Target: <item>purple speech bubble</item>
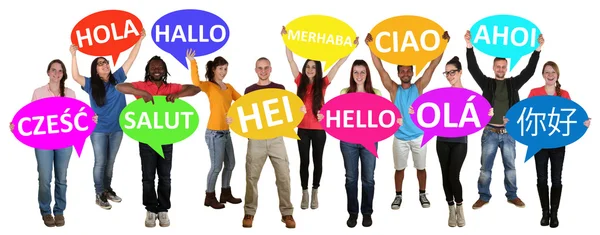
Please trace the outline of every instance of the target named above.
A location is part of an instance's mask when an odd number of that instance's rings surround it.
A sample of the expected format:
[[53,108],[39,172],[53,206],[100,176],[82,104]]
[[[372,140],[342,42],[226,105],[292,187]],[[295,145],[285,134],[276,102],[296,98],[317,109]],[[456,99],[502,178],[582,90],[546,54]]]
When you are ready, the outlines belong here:
[[13,133],[18,140],[29,147],[47,150],[54,150],[73,146],[80,158],[85,141],[91,134],[97,124],[92,120],[95,114],[90,106],[76,99],[65,97],[50,97],[37,100],[28,104],[19,110],[12,120],[14,127]]
[[476,132],[482,129],[488,124],[491,119],[489,115],[491,107],[490,103],[482,96],[468,89],[448,87],[432,90],[425,93],[415,100],[412,105],[414,113],[410,115],[412,120],[418,128],[424,131],[423,139],[421,145],[422,147],[435,136],[439,136],[449,138],[467,136]]

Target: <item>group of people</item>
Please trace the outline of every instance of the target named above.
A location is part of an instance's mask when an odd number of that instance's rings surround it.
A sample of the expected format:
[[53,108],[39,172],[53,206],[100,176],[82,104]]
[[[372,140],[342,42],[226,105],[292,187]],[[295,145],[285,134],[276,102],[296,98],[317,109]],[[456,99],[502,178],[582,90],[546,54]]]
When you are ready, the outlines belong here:
[[[123,135],[119,122],[119,115],[126,105],[125,94],[151,103],[156,95],[165,96],[168,102],[203,92],[207,95],[211,110],[205,134],[211,166],[208,173],[204,205],[216,209],[225,208],[226,203],[239,204],[243,200],[234,196],[230,184],[236,161],[229,126],[233,120],[226,116],[231,104],[242,96],[232,85],[224,82],[228,69],[228,61],[222,57],[217,57],[206,64],[205,81],[201,81],[194,51],[190,49],[185,53],[190,63],[192,84],[179,84],[167,82],[169,74],[166,63],[158,56],[154,56],[146,63],[144,81],[127,82],[127,74],[136,58],[145,35],[144,31],[122,66],[113,73],[105,57],[98,57],[92,61],[90,77],[80,75],[76,55],[77,47],[72,45],[70,49],[72,56],[72,77],[89,96],[90,105],[97,115],[94,119],[98,124],[90,137],[95,159],[93,171],[97,206],[111,210],[111,202],[118,202],[122,200],[111,187],[113,168]],[[479,209],[490,201],[491,169],[499,147],[504,165],[506,196],[509,202],[519,207],[526,206],[517,195],[515,161],[516,157],[515,140],[506,132],[505,125],[508,121],[503,115],[519,100],[519,90],[534,75],[544,41],[541,34],[538,39],[539,47],[533,52],[525,69],[518,76],[506,77],[507,59],[498,57],[493,62],[494,77],[486,77],[478,66],[470,40],[472,35],[467,31],[464,37],[467,45],[467,62],[469,72],[483,91],[483,96],[492,104],[491,121],[482,131],[481,171],[478,182],[479,198],[471,208]],[[323,170],[323,154],[327,135],[319,123],[323,116],[320,111],[325,102],[325,93],[349,55],[338,60],[325,75],[320,61],[309,59],[299,68],[290,49],[286,47],[286,54],[297,89],[297,94],[304,102],[302,109],[306,114],[297,129],[302,193],[300,209],[318,209],[318,191]],[[267,158],[271,161],[275,173],[281,219],[287,228],[295,228],[288,156],[283,136],[265,140],[248,139],[246,157],[246,188],[242,227],[252,227],[258,203],[258,181]],[[372,225],[375,159],[373,154],[360,144],[339,141],[345,169],[348,219],[347,227],[357,226],[358,215],[362,213],[362,225],[368,227]],[[143,201],[146,211],[145,226],[155,228],[157,219],[162,228],[170,225],[168,213],[170,207],[172,154],[173,144],[163,145],[164,159],[146,143],[139,142],[139,147],[142,169]],[[39,208],[45,225],[50,227],[65,225],[63,213],[66,206],[66,175],[72,147],[55,150],[35,150],[39,175]],[[427,145],[420,147],[424,133],[409,118],[399,119],[400,128],[394,133],[392,150],[394,163],[395,195],[390,209],[398,210],[402,202],[404,173],[411,153],[419,184],[419,201],[423,208],[431,207],[426,192],[426,165]],[[452,138],[437,137],[436,150],[441,168],[445,198],[449,208],[448,226],[466,226],[460,172],[467,154],[468,136]],[[442,59],[443,53],[432,61],[419,79],[412,83],[414,69],[413,65],[397,65],[398,82],[393,80],[378,57],[371,51],[371,58],[383,85],[404,118],[414,112],[411,104],[425,91]],[[537,184],[543,214],[540,225],[558,227],[557,211],[560,203],[562,166],[566,147],[553,149],[542,149],[535,156],[538,179]],[[64,63],[59,60],[52,60],[46,69],[50,82],[34,91],[33,101],[48,97],[75,97],[74,91],[64,86],[67,75]],[[341,90],[340,94],[363,92],[382,96],[381,91],[373,86],[369,65],[363,60],[354,60],[350,70],[349,86]],[[550,61],[543,65],[544,85],[531,90],[529,96],[554,95],[570,98],[569,93],[560,87],[558,65]],[[244,94],[267,88],[286,89],[282,84],[271,81],[271,61],[261,56],[254,66],[259,80],[245,89]],[[451,87],[463,88],[461,76],[464,69],[455,55],[445,66],[443,74]],[[50,188],[53,165],[55,169],[55,206],[50,208],[52,199]],[[309,168],[312,151],[313,169],[311,190],[309,190]],[[216,184],[220,173],[222,180],[220,194],[217,199]],[[549,194],[548,179],[548,161],[550,161],[552,185]],[[362,206],[358,200],[358,183],[361,178]],[[369,33],[364,42],[368,44],[374,40]],[[445,32],[442,39],[450,41],[449,33]],[[154,188],[156,175],[158,175],[158,187]],[[281,34],[288,33],[283,26]],[[353,43],[358,46],[358,36]],[[584,124],[589,127],[590,119]]]

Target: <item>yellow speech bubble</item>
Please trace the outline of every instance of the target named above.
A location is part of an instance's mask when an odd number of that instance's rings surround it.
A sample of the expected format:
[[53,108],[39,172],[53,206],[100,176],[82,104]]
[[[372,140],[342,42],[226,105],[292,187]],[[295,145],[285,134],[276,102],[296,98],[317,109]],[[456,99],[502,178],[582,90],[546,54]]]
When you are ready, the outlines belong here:
[[285,26],[287,33],[282,35],[285,44],[292,52],[304,58],[324,62],[324,71],[326,71],[338,60],[350,54],[356,48],[354,41],[357,36],[353,28],[346,23],[336,18],[323,15],[309,15],[297,18]]
[[295,94],[287,90],[272,88],[258,90],[247,94],[234,102],[228,112],[227,116],[232,118],[233,122],[229,126],[231,130],[239,135],[250,139],[263,140],[282,136],[296,139],[300,139],[294,130],[304,117],[304,113],[300,110],[303,105],[303,101]]
[[382,21],[373,28],[370,33],[373,39],[369,46],[375,55],[387,62],[398,65],[415,65],[415,76],[419,75],[424,68],[428,63],[442,54],[447,45],[447,40],[443,39],[443,35],[445,31],[440,25],[430,19],[418,16],[405,15],[390,18]]

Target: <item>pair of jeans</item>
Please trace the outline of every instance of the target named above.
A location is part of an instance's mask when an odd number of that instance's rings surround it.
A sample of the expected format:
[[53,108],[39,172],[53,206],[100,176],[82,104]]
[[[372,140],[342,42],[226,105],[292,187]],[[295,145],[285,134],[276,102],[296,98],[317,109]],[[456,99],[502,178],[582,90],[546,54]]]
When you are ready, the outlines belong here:
[[462,203],[463,199],[462,186],[460,180],[460,173],[467,154],[467,143],[449,142],[437,140],[436,145],[436,149],[442,173],[443,187],[445,193],[446,201],[451,202]]
[[93,175],[96,194],[100,194],[106,191],[113,191],[111,185],[113,173],[113,169],[117,154],[119,150],[123,135],[123,131],[116,131],[118,132],[107,133],[93,132],[90,136],[95,158],[93,170]]
[[562,174],[563,166],[565,155],[565,147],[563,147],[548,149],[543,149],[535,154],[535,160],[537,176],[537,185],[548,185],[548,163],[550,160],[551,180],[552,186],[562,186]]
[[517,198],[517,178],[515,164],[516,155],[515,140],[507,133],[497,133],[490,130],[493,127],[485,127],[482,134],[481,143],[482,152],[481,157],[481,164],[480,173],[478,181],[478,190],[480,195],[479,199],[488,202],[491,198],[490,185],[491,183],[492,169],[498,148],[500,151],[504,168],[504,184],[506,193],[505,195],[509,201]]
[[313,188],[318,189],[320,185],[321,175],[322,177],[322,171],[323,153],[326,141],[327,134],[324,130],[310,129],[306,129],[298,128],[297,132],[300,139],[297,141],[298,145],[299,152],[300,158],[300,169],[301,185],[303,190],[308,189],[309,171],[310,157],[309,159],[311,144],[312,146],[312,154],[314,167],[313,174]]
[[207,187],[206,192],[211,193],[215,192],[216,182],[220,172],[223,170],[222,177],[222,188],[229,188],[233,170],[235,166],[235,157],[230,132],[229,130],[214,130],[206,129],[205,136],[205,141],[208,146],[211,164],[207,179]]
[[[360,160],[361,174],[362,197],[360,210],[363,215],[371,215],[373,211],[374,185],[375,187],[374,174],[376,163],[376,156],[360,144],[354,144],[340,141],[340,147],[344,162],[346,180],[345,181],[345,185],[347,196],[347,209],[349,214],[359,214],[359,209],[358,194],[359,162]],[[379,143],[375,143],[376,149],[377,149]]]
[[[141,160],[142,176],[143,194],[143,205],[145,206],[146,210],[154,213],[167,212],[171,205],[170,199],[171,191],[171,177],[170,179],[172,163],[173,144],[162,145],[162,149],[164,156],[164,158],[160,156],[157,152],[148,145],[140,142],[139,144],[139,148]],[[158,190],[155,189],[155,177],[158,173]]]
[[[55,150],[49,150],[35,149],[35,153],[37,162],[37,170],[39,174],[38,199],[39,207],[41,215],[62,215],[66,207],[67,171],[71,155],[72,155],[73,147],[64,148]],[[50,205],[52,201],[51,186],[53,167],[54,169],[55,187],[54,192],[55,204],[52,212]]]

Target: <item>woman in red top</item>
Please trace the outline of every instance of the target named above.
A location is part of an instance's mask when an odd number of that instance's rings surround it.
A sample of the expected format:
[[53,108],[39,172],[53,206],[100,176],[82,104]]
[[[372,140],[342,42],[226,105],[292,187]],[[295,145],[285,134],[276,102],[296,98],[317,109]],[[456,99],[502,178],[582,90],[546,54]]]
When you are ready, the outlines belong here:
[[[298,126],[298,136],[301,138],[298,141],[298,146],[300,158],[300,171],[302,190],[303,194],[301,204],[301,209],[307,209],[309,200],[308,187],[309,172],[308,172],[311,143],[312,141],[312,149],[314,166],[312,195],[311,200],[311,209],[318,209],[318,203],[317,194],[322,172],[322,166],[323,152],[326,140],[326,133],[321,126],[319,122],[323,116],[318,112],[324,104],[324,98],[326,89],[333,79],[341,65],[347,60],[348,56],[340,59],[331,68],[328,74],[324,77],[321,62],[309,59],[305,60],[301,73],[290,49],[286,47],[286,54],[292,73],[295,78],[295,82],[298,87],[297,94],[304,102],[307,111],[303,119]],[[282,27],[281,34],[283,35],[287,34],[285,27]],[[355,47],[358,43],[358,36],[354,41]]]
[[[565,153],[565,146],[562,147],[549,149],[543,149],[536,153],[535,157],[537,177],[537,188],[543,212],[541,222],[541,226],[549,226],[553,228],[558,227],[559,223],[557,217],[557,211],[559,206],[562,189],[562,171]],[[553,95],[560,96],[564,98],[571,99],[569,93],[561,88],[559,81],[560,73],[559,69],[556,63],[552,61],[547,61],[543,67],[543,77],[545,81],[545,85],[531,90],[528,97],[548,95]],[[549,197],[548,176],[548,163],[550,161],[551,179],[552,185]],[[589,127],[590,119],[584,122],[585,127]]]

